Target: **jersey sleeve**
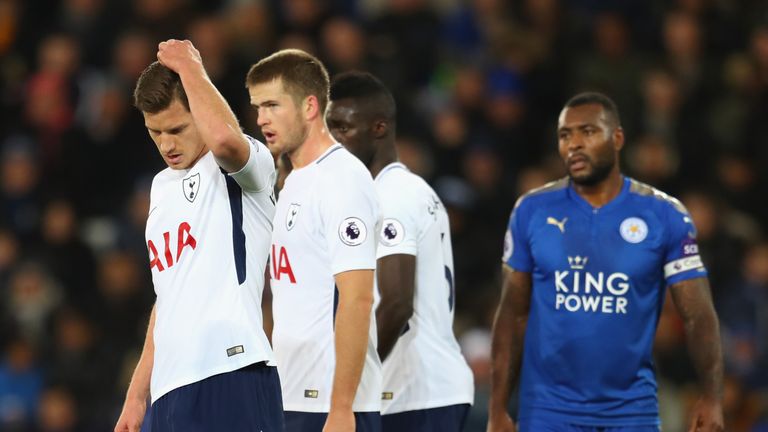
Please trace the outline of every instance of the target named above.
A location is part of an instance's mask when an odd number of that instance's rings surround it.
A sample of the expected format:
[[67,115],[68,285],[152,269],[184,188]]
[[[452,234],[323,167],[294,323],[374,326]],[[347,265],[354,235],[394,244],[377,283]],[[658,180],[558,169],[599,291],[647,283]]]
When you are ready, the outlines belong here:
[[533,268],[533,261],[531,256],[528,229],[528,221],[530,218],[530,206],[528,201],[523,196],[516,204],[511,214],[504,240],[502,262],[515,270],[523,272],[532,272]]
[[346,271],[376,269],[376,236],[379,213],[377,198],[372,179],[361,176],[349,176],[349,173],[334,173],[330,172],[320,179],[319,189],[323,195],[320,200],[321,223],[325,233],[331,268],[334,275]]
[[265,145],[253,138],[246,135],[250,148],[248,160],[243,168],[236,172],[229,174],[243,189],[252,192],[259,192],[267,188],[271,189],[274,185],[276,178],[276,171],[273,157]]
[[667,225],[668,231],[664,263],[664,276],[668,286],[684,280],[708,276],[700,255],[696,239],[696,229],[690,216],[680,203],[679,209],[670,205],[667,209]]
[[392,189],[383,190],[379,189],[379,202],[381,207],[383,218],[382,224],[378,232],[377,258],[398,254],[417,255],[417,243],[421,233],[419,225],[418,211],[426,211],[426,206],[420,206],[415,197],[410,194],[404,194],[399,190],[395,196]]

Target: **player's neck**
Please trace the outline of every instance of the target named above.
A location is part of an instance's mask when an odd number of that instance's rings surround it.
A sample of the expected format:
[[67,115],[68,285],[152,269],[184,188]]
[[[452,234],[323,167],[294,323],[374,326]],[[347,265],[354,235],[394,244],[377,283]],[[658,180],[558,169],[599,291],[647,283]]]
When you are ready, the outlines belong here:
[[623,186],[623,178],[621,174],[618,170],[613,170],[604,180],[594,185],[581,185],[573,182],[573,187],[578,194],[594,208],[600,208],[607,204],[619,195]]
[[377,151],[368,167],[372,177],[375,178],[383,168],[390,164],[398,161],[397,151],[393,143],[389,143],[385,144],[382,144],[377,147]]
[[304,141],[296,150],[288,155],[294,169],[299,169],[304,167],[311,163],[320,157],[325,151],[336,143],[323,122],[321,125],[313,124],[308,131],[307,137]]

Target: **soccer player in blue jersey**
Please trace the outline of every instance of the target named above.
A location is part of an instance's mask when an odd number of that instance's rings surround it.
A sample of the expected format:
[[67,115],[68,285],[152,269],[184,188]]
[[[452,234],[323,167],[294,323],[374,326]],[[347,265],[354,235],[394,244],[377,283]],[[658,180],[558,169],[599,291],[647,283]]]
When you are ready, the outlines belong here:
[[652,345],[667,286],[684,321],[690,355],[699,376],[701,394],[693,410],[689,431],[722,431],[722,358],[718,321],[713,308],[706,271],[697,252],[696,231],[687,212],[678,200],[621,174],[618,155],[625,142],[617,108],[611,99],[599,93],[581,93],[568,100],[558,120],[559,151],[569,176],[523,195],[517,202],[511,216],[504,244],[502,294],[493,329],[492,393],[489,408],[488,432],[517,430],[506,409],[513,386],[519,385],[518,431],[629,432],[659,431],[660,425]]

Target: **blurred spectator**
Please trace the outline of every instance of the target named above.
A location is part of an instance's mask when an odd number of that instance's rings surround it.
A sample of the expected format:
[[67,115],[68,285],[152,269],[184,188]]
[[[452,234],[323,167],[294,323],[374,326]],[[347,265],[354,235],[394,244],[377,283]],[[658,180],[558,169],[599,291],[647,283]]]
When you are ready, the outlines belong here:
[[39,403],[36,432],[75,432],[84,430],[84,425],[79,424],[79,415],[77,406],[73,396],[65,387],[47,387],[42,393]]
[[714,300],[716,305],[722,300],[728,291],[725,286],[731,275],[736,274],[739,270],[745,246],[759,237],[759,233],[754,222],[747,217],[723,206],[721,202],[710,194],[700,191],[690,190],[681,194],[680,199],[687,208],[696,227],[698,233],[697,237],[701,256],[708,270]]
[[1,215],[3,222],[23,240],[29,239],[37,229],[41,211],[40,206],[40,188],[39,167],[30,140],[25,137],[15,136],[6,139],[3,144],[3,148],[0,154],[0,195]]
[[44,210],[40,238],[33,253],[50,272],[53,277],[60,282],[68,303],[82,305],[83,303],[93,301],[95,292],[94,273],[95,260],[91,249],[79,238],[78,221],[76,213],[71,203],[65,200],[55,200],[48,203]]
[[731,372],[741,378],[752,387],[768,389],[768,381],[763,373],[768,365],[768,243],[763,242],[750,247],[746,252],[742,269],[739,275],[730,280],[727,287],[729,295],[720,301],[718,309],[722,322],[726,364]]
[[11,432],[22,432],[30,429],[38,406],[38,399],[43,382],[43,375],[36,363],[36,355],[32,344],[23,338],[14,338],[4,345],[2,360],[0,364],[0,430]]
[[12,326],[21,337],[40,348],[47,343],[50,336],[46,327],[53,312],[61,304],[63,297],[60,286],[43,267],[36,263],[29,262],[19,266],[12,275],[3,295],[5,299],[5,310],[3,315],[7,321],[7,325]]
[[47,373],[50,381],[67,388],[73,396],[82,420],[87,424],[103,422],[103,414],[109,407],[111,401],[103,396],[112,393],[117,377],[114,372],[117,366],[116,352],[110,352],[109,348],[102,343],[102,338],[91,320],[81,312],[71,308],[63,308],[57,312],[51,327],[55,338],[53,344],[48,349],[45,357]]
[[361,27],[353,21],[345,18],[334,18],[325,22],[321,30],[321,51],[326,59],[325,64],[331,75],[348,70],[365,70],[369,69],[367,65],[366,37]]

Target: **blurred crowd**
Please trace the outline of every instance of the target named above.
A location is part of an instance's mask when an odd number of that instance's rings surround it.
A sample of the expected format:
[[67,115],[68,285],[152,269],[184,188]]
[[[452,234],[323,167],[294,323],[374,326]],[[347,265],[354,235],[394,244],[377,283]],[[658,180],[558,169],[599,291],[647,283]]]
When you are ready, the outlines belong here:
[[[694,219],[721,323],[726,369],[724,406],[728,431],[768,431],[768,202],[768,85],[768,3],[756,0],[77,0],[0,0],[0,431],[104,431],[112,428],[142,344],[153,297],[144,233],[151,177],[165,167],[146,133],[140,113],[131,106],[131,94],[138,75],[155,57],[157,43],[168,38],[189,38],[199,49],[210,77],[233,107],[246,133],[260,137],[243,82],[249,66],[278,48],[297,47],[318,55],[332,73],[352,69],[372,71],[391,88],[398,102],[398,149],[404,163],[431,183],[450,210],[457,290],[456,333],[475,375],[477,396],[466,431],[483,431],[489,383],[490,327],[499,292],[500,257],[505,226],[515,200],[528,189],[565,175],[556,153],[556,118],[563,103],[575,92],[587,89],[603,91],[617,101],[627,138],[622,161],[624,172],[682,199]],[[664,432],[683,431],[686,413],[696,394],[696,378],[687,354],[682,325],[671,301],[666,302],[659,324],[655,352]]]

